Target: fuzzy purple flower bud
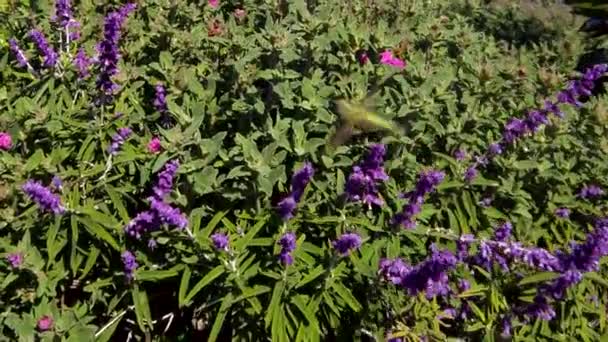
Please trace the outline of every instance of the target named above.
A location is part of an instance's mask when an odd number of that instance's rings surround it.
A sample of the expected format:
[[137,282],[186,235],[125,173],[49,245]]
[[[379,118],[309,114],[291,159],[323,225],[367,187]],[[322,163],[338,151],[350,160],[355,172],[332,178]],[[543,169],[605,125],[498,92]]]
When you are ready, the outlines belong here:
[[467,155],[466,151],[464,149],[460,149],[455,150],[453,154],[455,159],[458,161],[463,161],[465,158],[466,160]]
[[72,19],[72,10],[70,0],[55,0],[55,13],[51,19],[52,21],[57,23],[61,27],[66,28],[69,23]]
[[379,182],[388,180],[388,176],[383,167],[385,151],[385,146],[381,144],[373,144],[370,148],[366,158],[358,165],[353,167],[353,170],[348,179],[345,186],[345,192],[346,196],[349,201],[358,202],[360,201],[368,205],[374,204],[380,206],[385,203],[378,194],[378,188]]
[[578,195],[578,196],[584,199],[595,199],[603,195],[604,193],[603,189],[598,186],[594,184],[583,187],[580,191]]
[[40,210],[56,214],[61,214],[65,212],[65,208],[62,204],[59,196],[51,192],[51,190],[43,186],[40,182],[32,180],[28,180],[22,187],[23,192],[33,201],[38,205]]
[[333,247],[339,255],[344,256],[348,255],[351,251],[360,247],[362,242],[361,238],[358,234],[354,233],[346,233],[342,235],[337,239],[332,242]]
[[112,137],[112,142],[108,149],[108,153],[115,155],[117,154],[119,150],[122,145],[130,135],[131,135],[132,131],[130,128],[126,127],[124,128],[120,128],[116,134]]
[[154,106],[157,111],[161,113],[165,113],[167,111],[166,92],[166,91],[164,87],[161,83],[157,83],[155,87],[155,97],[153,103]]
[[179,229],[183,229],[187,227],[188,223],[188,220],[182,212],[177,208],[175,208],[161,200],[156,199],[155,197],[150,197],[151,206],[151,210],[155,212],[160,222],[169,226],[174,226]]
[[86,54],[86,53],[83,48],[80,48],[73,61],[73,63],[76,68],[78,72],[79,78],[82,79],[86,78],[89,74],[89,69],[91,64],[91,60]]
[[509,221],[505,222],[496,229],[494,233],[494,236],[497,241],[504,241],[508,240],[511,235],[512,231],[512,225]]
[[294,217],[296,208],[297,208],[297,203],[292,195],[286,197],[279,202],[277,206],[277,211],[279,215],[282,219],[283,221],[287,221],[292,218]]
[[9,263],[11,267],[15,269],[20,267],[23,263],[24,259],[22,254],[20,253],[10,253],[6,258]]
[[413,229],[416,224],[415,217],[421,210],[426,195],[434,191],[437,186],[442,182],[445,177],[445,172],[434,170],[428,170],[420,173],[415,189],[412,192],[402,195],[410,201],[407,204],[403,206],[402,211],[394,216],[392,220],[393,224],[400,225],[407,229]]
[[127,250],[128,251],[123,252],[121,258],[122,256],[122,263],[123,261],[125,275],[129,280],[133,279],[133,274],[139,265],[137,264],[135,256],[133,253]]
[[48,43],[44,35],[41,31],[37,30],[33,30],[29,33],[30,37],[35,43],[39,51],[44,59],[44,63],[43,63],[45,67],[54,67],[57,63],[59,57],[57,53]]
[[473,165],[469,167],[465,170],[464,177],[465,182],[469,183],[473,181],[478,175],[478,171],[475,165]]
[[229,239],[227,235],[222,233],[216,233],[211,236],[211,239],[216,250],[221,251],[228,251],[229,247]]
[[293,232],[288,232],[281,237],[278,242],[281,247],[279,258],[283,265],[291,265],[293,262],[293,256],[290,254],[296,249],[296,236]]
[[285,221],[291,219],[294,215],[299,201],[306,187],[314,175],[314,170],[313,165],[307,162],[302,168],[294,173],[291,180],[291,193],[288,195],[279,202],[276,209],[280,217]]
[[165,164],[163,171],[160,172],[158,176],[157,181],[153,188],[154,195],[157,199],[162,200],[172,191],[173,187],[173,182],[175,175],[176,175],[180,165],[179,160],[175,159]]
[[563,208],[557,208],[554,213],[556,217],[562,218],[567,219],[565,218],[569,218],[570,214],[570,209],[561,207]]
[[12,52],[14,55],[20,67],[26,67],[28,64],[28,60],[24,53],[20,48],[16,39],[15,38],[11,38],[7,41],[9,42],[9,47]]

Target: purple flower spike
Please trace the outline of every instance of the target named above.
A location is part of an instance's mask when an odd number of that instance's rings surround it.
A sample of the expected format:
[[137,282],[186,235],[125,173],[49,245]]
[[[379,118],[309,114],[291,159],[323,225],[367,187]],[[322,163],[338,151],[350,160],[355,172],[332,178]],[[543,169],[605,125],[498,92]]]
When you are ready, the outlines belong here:
[[26,67],[28,64],[28,60],[24,53],[20,48],[16,39],[15,38],[11,38],[8,40],[10,49],[13,53],[20,67]]
[[456,149],[453,154],[455,159],[458,161],[463,161],[465,158],[466,160],[467,155],[466,151],[463,149]]
[[385,151],[385,146],[381,144],[373,144],[370,148],[365,160],[358,165],[354,166],[352,171],[345,185],[345,193],[348,200],[355,202],[362,202],[368,205],[374,204],[380,206],[384,204],[383,200],[378,194],[378,186],[380,182],[388,180],[388,176],[383,167]]
[[60,26],[64,28],[69,24],[72,19],[72,10],[70,0],[55,0],[55,13],[51,20],[56,23]]
[[37,30],[31,30],[30,33],[30,37],[35,43],[39,51],[44,59],[44,66],[49,68],[54,67],[57,63],[59,56],[55,51],[48,43],[44,35],[41,31]]
[[564,114],[559,107],[558,104],[554,103],[550,101],[546,100],[544,106],[544,110],[549,113],[551,113],[559,118],[563,118],[564,116]]
[[122,259],[124,267],[124,271],[126,276],[129,280],[133,279],[133,274],[137,268],[138,266],[136,259],[133,253],[129,251],[126,251],[122,253]]
[[361,238],[358,234],[354,233],[345,233],[332,243],[333,246],[337,253],[343,256],[349,255],[351,251],[360,247],[362,242]]
[[117,154],[119,150],[122,145],[130,135],[132,132],[131,128],[126,127],[124,128],[120,128],[116,134],[112,137],[112,142],[108,149],[108,153],[115,155]]
[[188,220],[182,212],[177,208],[175,208],[168,204],[153,197],[150,198],[151,204],[151,210],[155,212],[160,222],[169,226],[173,226],[179,229],[183,229],[187,227],[188,223]]
[[27,196],[39,206],[40,210],[53,213],[56,215],[65,213],[65,208],[62,204],[59,196],[51,192],[51,190],[43,186],[40,182],[32,180],[28,180],[22,187],[22,189]]
[[556,217],[562,218],[564,219],[569,218],[571,212],[570,209],[566,208],[557,208],[554,213]]
[[598,186],[594,184],[588,186],[586,186],[581,189],[578,195],[580,197],[584,199],[595,199],[601,197],[604,193],[603,189]]
[[442,182],[445,177],[445,172],[434,170],[430,170],[420,173],[415,189],[411,192],[402,196],[410,201],[403,207],[401,212],[394,216],[392,220],[393,224],[400,225],[407,229],[413,229],[416,225],[415,216],[421,212],[422,206],[426,195],[433,192],[438,185]]
[[291,192],[277,204],[276,210],[284,222],[294,217],[297,208],[297,204],[304,192],[305,188],[311,180],[314,175],[314,170],[313,165],[307,162],[302,168],[294,173],[291,180]]
[[512,231],[512,227],[513,228],[511,223],[507,221],[508,222],[505,222],[501,225],[495,230],[494,236],[497,241],[504,241],[508,240],[511,235]]
[[157,181],[153,189],[154,195],[157,199],[162,200],[172,191],[173,187],[173,182],[175,175],[176,175],[180,165],[179,160],[175,159],[165,164],[163,171],[159,173]]
[[473,166],[468,167],[464,174],[464,178],[465,182],[470,183],[478,176],[478,172],[477,168],[473,165]]
[[229,240],[227,235],[222,233],[216,233],[211,236],[211,239],[216,250],[221,251],[228,251],[229,249]]
[[164,87],[161,83],[158,83],[155,87],[155,97],[153,103],[154,106],[157,111],[161,113],[165,113],[167,111],[166,92],[166,91]]
[[555,316],[555,312],[553,308],[548,304],[546,297],[541,295],[537,295],[534,299],[533,303],[523,308],[523,314],[532,318],[537,318],[548,321],[552,320]]
[[89,70],[91,63],[91,59],[87,56],[85,51],[83,50],[85,49],[80,48],[73,61],[74,65],[76,68],[78,72],[79,78],[82,79],[86,78],[89,74]]
[[293,262],[293,256],[290,254],[296,249],[296,236],[293,232],[288,232],[281,237],[278,242],[281,247],[279,258],[280,262],[284,265],[291,265]]

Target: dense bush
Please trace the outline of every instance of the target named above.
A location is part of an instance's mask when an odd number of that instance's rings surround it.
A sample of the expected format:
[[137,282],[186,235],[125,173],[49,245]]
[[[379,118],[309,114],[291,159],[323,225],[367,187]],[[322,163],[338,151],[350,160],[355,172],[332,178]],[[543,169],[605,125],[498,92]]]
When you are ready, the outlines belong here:
[[[608,232],[602,187],[608,185],[608,114],[605,96],[592,89],[606,68],[597,66],[580,75],[572,71],[585,40],[572,25],[539,21],[511,7],[490,10],[475,1],[308,1],[254,0],[209,2],[148,0],[130,4],[57,1],[15,1],[2,6],[4,21],[0,78],[0,242],[1,336],[6,340],[121,340],[131,337],[146,340],[344,340],[363,339],[444,340],[448,338],[539,340],[599,340],[608,330],[606,326],[607,270],[600,258],[608,253]],[[328,144],[338,118],[332,99],[362,99],[375,87],[378,111],[406,128],[404,136],[366,131],[334,149]]]

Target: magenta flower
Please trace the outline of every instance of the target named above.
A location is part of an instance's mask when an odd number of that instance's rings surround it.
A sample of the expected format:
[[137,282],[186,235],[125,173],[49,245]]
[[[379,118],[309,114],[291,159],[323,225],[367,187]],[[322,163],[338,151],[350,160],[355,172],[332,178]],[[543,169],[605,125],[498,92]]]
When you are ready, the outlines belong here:
[[45,315],[40,318],[39,318],[37,322],[37,326],[38,330],[42,332],[50,330],[53,326],[53,318],[47,315]]
[[147,146],[149,152],[155,154],[155,153],[159,153],[162,149],[161,142],[159,138],[157,137],[153,137],[150,141]]
[[392,66],[397,68],[402,69],[406,66],[406,62],[398,58],[393,55],[392,51],[388,50],[383,51],[385,52],[380,53],[380,63],[386,65]]
[[0,150],[9,150],[12,146],[12,138],[9,133],[4,132],[0,132]]
[[23,259],[24,261],[23,255],[20,253],[11,253],[6,257],[12,268],[19,268],[23,263]]
[[208,0],[208,3],[210,7],[215,9],[215,8],[219,7],[219,0]]

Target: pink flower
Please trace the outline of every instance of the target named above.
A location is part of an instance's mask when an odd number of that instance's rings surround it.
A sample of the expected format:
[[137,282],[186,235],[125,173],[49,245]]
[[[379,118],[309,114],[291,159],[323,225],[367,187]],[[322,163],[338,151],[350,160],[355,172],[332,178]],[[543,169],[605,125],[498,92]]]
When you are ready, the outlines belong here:
[[369,58],[366,52],[361,53],[361,54],[358,59],[360,63],[361,64],[363,65],[368,63],[369,62]]
[[10,135],[8,133],[4,132],[0,132],[0,150],[9,150],[12,146],[12,139]]
[[235,9],[234,14],[235,18],[239,21],[243,20],[244,19],[246,15],[246,11],[242,9],[237,9],[239,8]]
[[209,6],[213,8],[217,8],[219,5],[219,0],[208,0],[208,2]]
[[148,146],[147,146],[150,153],[156,153],[160,152],[162,148],[160,139],[157,137],[153,137],[148,144]]
[[53,320],[50,316],[46,315],[45,315],[38,319],[37,326],[40,331],[46,331],[52,328],[53,324]]
[[406,65],[406,63],[393,55],[392,51],[388,50],[386,50],[380,54],[380,63],[383,64],[399,68],[400,69],[404,68]]

